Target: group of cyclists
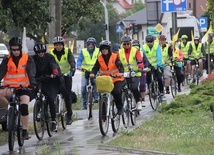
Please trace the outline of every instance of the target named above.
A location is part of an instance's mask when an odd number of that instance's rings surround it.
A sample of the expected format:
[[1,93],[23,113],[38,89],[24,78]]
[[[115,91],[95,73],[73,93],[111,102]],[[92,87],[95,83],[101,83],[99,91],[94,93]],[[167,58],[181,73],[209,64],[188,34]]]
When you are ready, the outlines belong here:
[[38,83],[37,78],[42,77],[48,77],[41,82],[41,88],[48,98],[48,103],[50,108],[51,120],[52,121],[51,130],[55,132],[57,131],[56,110],[55,100],[58,93],[62,94],[64,98],[67,111],[66,125],[72,125],[72,98],[71,93],[72,81],[72,77],[75,73],[76,67],[76,63],[73,55],[70,49],[64,46],[64,39],[60,36],[53,38],[54,49],[48,53],[46,45],[42,42],[38,42],[34,45],[34,49],[35,55],[31,57],[22,50],[22,40],[18,37],[14,37],[9,40],[9,46],[10,54],[4,58],[0,66],[0,81],[2,81],[1,85],[0,94],[0,104],[6,109],[8,108],[8,104],[12,96],[11,89],[9,88],[29,88],[27,89],[22,89],[18,90],[18,94],[20,101],[20,110],[22,118],[21,117],[23,131],[22,132],[22,136],[24,140],[28,140],[30,137],[28,130],[28,126],[29,114],[28,107],[31,100],[35,98],[35,95],[38,89]]
[[[99,45],[97,45],[96,39],[92,37],[88,38],[86,42],[86,47],[81,50],[76,63],[72,51],[65,46],[63,37],[58,36],[53,39],[54,49],[48,52],[46,45],[42,42],[37,42],[34,46],[35,55],[31,57],[26,54],[22,49],[22,40],[18,37],[14,37],[10,39],[9,44],[10,55],[5,57],[0,65],[0,79],[2,86],[0,90],[0,103],[6,110],[11,96],[10,87],[26,87],[30,89],[17,91],[20,97],[20,109],[22,117],[23,131],[22,135],[25,140],[29,139],[28,127],[29,113],[28,108],[29,102],[33,99],[38,88],[38,82],[36,78],[48,76],[50,77],[41,81],[43,91],[48,97],[48,102],[50,106],[50,110],[52,123],[51,130],[57,131],[56,111],[55,100],[57,94],[61,93],[64,98],[67,111],[66,125],[72,125],[72,77],[74,76],[76,69],[82,71],[81,87],[82,109],[87,109],[87,103],[86,94],[87,96],[86,86],[89,78],[86,78],[84,70],[90,71],[90,78],[95,78],[98,72],[100,76],[104,75],[110,76],[114,76],[113,81],[114,87],[111,93],[114,98],[118,110],[116,114],[120,115],[124,112],[122,98],[122,88],[125,82],[130,82],[131,78],[124,78],[124,74],[130,71],[130,66],[134,72],[135,80],[131,82],[131,88],[136,104],[136,108],[139,112],[145,105],[146,87],[151,82],[151,70],[158,83],[159,91],[164,100],[166,94],[170,94],[170,77],[172,76],[171,67],[173,64],[177,79],[178,92],[181,92],[181,85],[186,75],[194,84],[195,80],[194,68],[198,60],[200,76],[203,76],[203,60],[205,60],[205,69],[208,69],[208,58],[214,59],[214,44],[213,37],[211,34],[204,46],[200,41],[199,37],[195,35],[193,43],[188,42],[188,35],[182,35],[181,40],[177,45],[173,43],[167,42],[167,38],[163,35],[159,35],[158,42],[153,35],[146,35],[145,42],[141,47],[139,40],[133,40],[128,36],[123,36],[120,43],[116,43],[112,46],[110,41],[106,40],[101,41]],[[99,94],[94,86],[93,93],[94,103],[99,103]],[[149,71],[145,71],[145,68],[153,68]],[[186,72],[182,72],[185,66]],[[208,56],[208,47],[210,47]]]

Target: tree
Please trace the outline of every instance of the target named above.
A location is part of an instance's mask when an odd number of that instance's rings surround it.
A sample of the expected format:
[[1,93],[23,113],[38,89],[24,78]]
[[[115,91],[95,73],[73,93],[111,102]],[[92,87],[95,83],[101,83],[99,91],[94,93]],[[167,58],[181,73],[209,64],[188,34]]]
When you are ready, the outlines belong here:
[[[15,29],[21,32],[24,26],[27,30],[27,36],[35,40],[40,40],[47,32],[48,28],[48,24],[54,19],[50,16],[49,9],[49,0],[9,0],[2,0],[0,7],[0,16],[1,20],[0,23],[0,27],[3,32],[6,32],[11,29]],[[77,24],[81,26],[81,19],[84,17],[88,17],[94,22],[99,20],[99,16],[100,10],[98,10],[98,4],[100,4],[99,0],[81,0],[81,4],[79,0],[62,0],[62,33],[70,32],[72,28],[72,25]]]
[[145,9],[145,4],[141,2],[137,2],[135,3],[134,4],[134,5],[132,9],[127,11],[126,12],[121,14],[121,17],[124,18],[125,18],[132,15],[133,14],[143,9],[144,7]]
[[213,8],[214,4],[214,1],[212,0],[207,0],[207,9],[210,16],[211,23],[213,28],[214,28],[214,6]]

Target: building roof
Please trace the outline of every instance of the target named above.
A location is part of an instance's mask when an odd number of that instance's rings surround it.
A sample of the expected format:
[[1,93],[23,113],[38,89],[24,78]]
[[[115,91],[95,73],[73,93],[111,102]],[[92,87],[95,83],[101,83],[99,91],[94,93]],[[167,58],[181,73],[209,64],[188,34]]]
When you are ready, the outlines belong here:
[[133,5],[128,3],[126,0],[118,0],[118,3],[125,9],[132,9],[133,7]]

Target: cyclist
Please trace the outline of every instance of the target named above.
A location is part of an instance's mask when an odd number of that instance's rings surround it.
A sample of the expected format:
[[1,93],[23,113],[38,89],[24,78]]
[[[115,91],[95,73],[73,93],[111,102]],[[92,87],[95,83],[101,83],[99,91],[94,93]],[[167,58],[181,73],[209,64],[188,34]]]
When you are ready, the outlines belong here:
[[90,75],[90,77],[94,77],[97,73],[99,71],[101,76],[104,75],[109,75],[118,76],[113,78],[114,86],[114,88],[111,93],[112,94],[116,104],[116,106],[118,110],[118,115],[121,115],[123,112],[122,93],[122,88],[124,81],[123,72],[124,74],[124,69],[122,64],[119,59],[117,54],[111,52],[111,44],[109,41],[105,40],[103,40],[100,44],[100,48],[101,54],[99,55],[97,60],[93,68],[92,67],[92,72]]
[[112,48],[112,52],[118,54],[120,47],[121,46],[117,43],[113,44]]
[[72,95],[71,91],[72,89],[72,76],[74,76],[76,63],[73,55],[70,49],[66,47],[64,47],[64,39],[60,36],[58,36],[53,39],[54,49],[49,53],[52,54],[54,56],[55,60],[59,65],[61,71],[63,75],[70,75],[68,76],[61,76],[64,78],[60,78],[61,82],[61,86],[60,91],[65,99],[65,101],[67,112],[67,116],[66,123],[67,125],[71,125],[72,123]]
[[[146,72],[142,73],[141,72],[140,83],[140,91],[141,99],[142,107],[145,107],[146,106],[145,102],[146,90]],[[149,63],[147,57],[141,52],[143,59],[144,66],[145,68],[149,66]],[[134,47],[138,49],[139,51],[140,49],[140,44],[138,40],[133,40],[132,43],[132,47]]]
[[172,48],[166,43],[166,39],[165,35],[160,35],[159,37],[159,41],[162,51],[162,60],[164,65],[165,63],[164,70],[164,82],[165,86],[166,94],[170,94],[169,85],[170,87],[170,79],[172,75],[171,70],[170,61],[171,63],[170,58],[169,52],[172,52]]
[[178,92],[181,92],[181,83],[183,82],[184,78],[184,76],[182,72],[183,63],[184,55],[180,49],[179,48],[172,45],[170,46],[171,50],[169,50],[169,54],[170,60],[174,61],[175,62],[174,67],[175,73],[177,78],[178,88]]
[[[154,69],[154,77],[157,79],[158,83],[159,90],[164,99],[165,96],[164,95],[164,89],[162,77],[162,73],[161,69],[163,69],[162,57],[161,48],[159,44],[160,43],[154,42],[154,37],[151,35],[147,35],[146,38],[146,43],[143,45],[142,50],[143,52],[146,56],[149,62],[149,65],[153,67]],[[147,85],[148,87],[151,82],[151,72],[147,72],[147,76],[146,81],[147,81]]]
[[191,43],[190,49],[188,55],[189,53],[189,57],[191,61],[191,73],[192,83],[195,83],[195,77],[194,79],[195,71],[194,73],[196,63],[196,59],[198,60],[199,66],[199,76],[202,76],[203,74],[203,60],[202,60],[205,54],[203,45],[204,44],[200,43],[200,39],[197,35],[195,38],[194,36],[194,41],[195,42]]
[[[51,118],[52,122],[51,131],[57,132],[56,110],[56,106],[54,102],[57,94],[58,94],[60,85],[60,79],[55,76],[58,75],[59,77],[60,73],[61,75],[59,67],[54,58],[51,54],[45,52],[47,51],[45,43],[39,42],[34,45],[34,50],[35,54],[33,57],[34,61],[36,65],[36,78],[43,77],[47,75],[51,75],[52,78],[43,80],[37,82],[41,82],[41,87],[42,91],[46,94],[48,98],[48,102],[50,109]],[[41,117],[39,116],[38,116],[36,117]]]
[[[213,33],[209,33],[208,38],[208,39],[205,43],[205,47],[206,57],[205,68],[206,66],[207,73],[208,75],[208,53],[210,47],[210,52],[209,61],[211,61],[211,59],[214,63],[214,43],[213,39],[214,35]],[[212,69],[214,69],[213,67]]]
[[191,78],[191,74],[190,76],[191,70],[191,61],[189,59],[188,52],[189,54],[190,43],[188,41],[188,36],[186,35],[182,35],[181,38],[181,42],[179,44],[178,48],[183,52],[184,56],[184,65],[186,68],[185,72],[186,70],[185,76],[188,76],[189,81]]
[[[3,78],[3,82],[2,85],[4,86],[15,87],[19,88],[21,84],[22,87],[28,87],[34,89],[36,86],[35,76],[36,70],[35,64],[32,58],[22,51],[22,42],[21,38],[17,37],[12,37],[9,42],[10,51],[10,55],[5,57],[2,62],[0,66],[0,82]],[[20,97],[20,109],[22,117],[21,121],[22,121],[23,132],[22,133],[23,139],[26,140],[30,138],[30,136],[28,132],[28,128],[29,114],[28,107],[29,103],[33,96],[33,91],[27,90],[20,90],[22,89],[18,90],[18,94]],[[8,108],[8,102],[12,96],[12,92],[11,92],[10,88],[7,87],[0,90],[0,102],[2,106],[6,109]]]
[[[86,48],[82,49],[78,57],[77,62],[77,69],[80,70],[84,69],[90,71],[91,71],[98,57],[99,53],[99,48],[96,47],[96,39],[92,37],[89,37],[86,42],[87,46]],[[85,73],[83,71],[82,73],[81,87],[82,103],[82,109],[87,109],[86,101],[86,86],[88,82],[89,78],[85,77]],[[97,92],[96,87],[94,89],[94,103],[98,103],[98,98],[99,96]]]
[[[143,59],[140,51],[134,47],[132,47],[131,42],[131,38],[128,36],[124,36],[121,38],[121,42],[123,46],[124,47],[119,50],[119,56],[120,60],[122,63],[124,67],[124,71],[127,72],[129,72],[128,64],[130,64],[133,70],[137,70],[142,69],[144,68]],[[132,81],[132,85],[131,89],[133,93],[135,100],[137,104],[137,110],[139,110],[139,112],[142,108],[142,104],[140,98],[140,93],[138,89],[140,82],[141,72],[137,71],[135,75],[135,80],[134,82]],[[125,79],[129,82],[131,82],[130,80],[132,79],[129,78]]]

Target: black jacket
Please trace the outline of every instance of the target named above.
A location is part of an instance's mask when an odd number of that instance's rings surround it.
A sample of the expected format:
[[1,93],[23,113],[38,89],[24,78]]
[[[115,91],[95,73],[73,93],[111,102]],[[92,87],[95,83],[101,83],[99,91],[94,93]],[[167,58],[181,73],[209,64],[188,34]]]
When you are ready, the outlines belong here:
[[[33,58],[29,56],[28,58],[26,70],[27,70],[28,78],[29,76],[30,85],[36,85],[35,74],[36,76],[36,67],[33,59],[31,59]],[[6,55],[6,58],[5,56],[1,64],[0,65],[0,82],[3,79],[6,74],[7,70],[7,66],[9,59]],[[13,60],[17,67],[18,65],[18,63],[21,57],[22,56],[18,57],[13,57],[12,55]]]

